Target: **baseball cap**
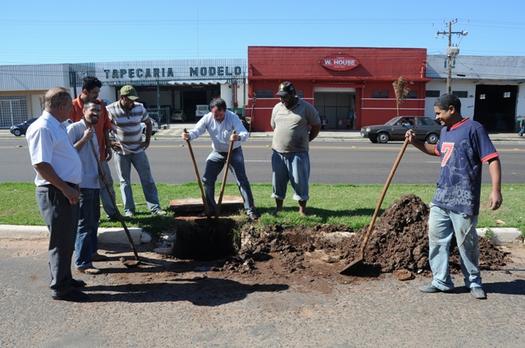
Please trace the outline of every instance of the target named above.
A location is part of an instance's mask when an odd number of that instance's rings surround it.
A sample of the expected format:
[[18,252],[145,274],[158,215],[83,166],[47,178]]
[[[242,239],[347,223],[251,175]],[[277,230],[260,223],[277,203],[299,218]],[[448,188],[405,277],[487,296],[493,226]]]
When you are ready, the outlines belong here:
[[139,99],[138,95],[135,89],[132,85],[124,85],[120,90],[120,94],[121,96],[125,96],[132,100],[136,100]]
[[289,81],[284,81],[279,85],[279,89],[276,95],[281,96],[292,95],[296,95],[296,91],[294,85]]

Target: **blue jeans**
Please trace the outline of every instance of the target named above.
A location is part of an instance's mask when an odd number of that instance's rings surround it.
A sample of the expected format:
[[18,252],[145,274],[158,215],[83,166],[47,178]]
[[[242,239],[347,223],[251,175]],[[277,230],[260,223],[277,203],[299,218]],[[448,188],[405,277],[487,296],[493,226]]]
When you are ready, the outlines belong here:
[[115,198],[115,193],[113,187],[113,181],[110,169],[107,161],[101,161],[101,168],[108,184],[111,193],[107,191],[104,183],[100,177],[99,183],[100,185],[100,197],[104,210],[109,217],[115,217],[117,214],[116,209],[113,204],[110,194],[112,194]]
[[75,246],[75,264],[77,268],[83,268],[92,267],[92,257],[96,252],[98,248],[97,234],[100,215],[100,189],[81,189],[79,205],[79,215]]
[[[215,183],[218,175],[224,167],[228,153],[222,153],[214,151],[207,157],[205,171],[202,180],[205,192],[207,203],[210,210],[209,214],[215,214],[217,207],[214,196],[215,194]],[[253,196],[250,184],[247,177],[245,169],[243,153],[241,147],[239,147],[232,150],[231,156],[230,169],[234,174],[236,178],[237,185],[244,202],[244,208],[248,214],[255,213],[255,209]]]
[[290,181],[294,194],[293,199],[299,201],[307,201],[309,198],[309,189],[308,185],[310,173],[310,165],[308,152],[281,153],[273,150],[272,157],[272,184],[273,190],[272,197],[280,200],[284,200],[286,195],[288,181]]
[[119,154],[115,152],[115,158],[116,168],[119,178],[121,191],[125,212],[135,213],[135,205],[132,190],[130,177],[131,173],[131,164],[135,168],[139,176],[142,188],[146,201],[148,209],[153,212],[160,209],[157,189],[152,175],[148,159],[144,151],[141,152],[124,155]]
[[452,237],[455,236],[457,243],[461,261],[461,267],[464,277],[465,284],[468,288],[481,287],[481,280],[479,268],[479,243],[476,228],[478,216],[469,216],[465,214],[457,213],[443,209],[434,205],[431,205],[429,220],[429,261],[433,276],[432,285],[444,291],[451,290],[454,286],[449,271],[449,250]]

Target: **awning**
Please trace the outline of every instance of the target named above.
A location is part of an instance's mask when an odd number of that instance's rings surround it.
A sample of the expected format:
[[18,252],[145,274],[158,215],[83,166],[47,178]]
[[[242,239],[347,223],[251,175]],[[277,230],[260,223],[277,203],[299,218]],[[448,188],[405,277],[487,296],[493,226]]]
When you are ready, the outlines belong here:
[[173,85],[210,85],[223,84],[230,83],[230,81],[223,79],[225,80],[178,80],[168,81],[168,84]]

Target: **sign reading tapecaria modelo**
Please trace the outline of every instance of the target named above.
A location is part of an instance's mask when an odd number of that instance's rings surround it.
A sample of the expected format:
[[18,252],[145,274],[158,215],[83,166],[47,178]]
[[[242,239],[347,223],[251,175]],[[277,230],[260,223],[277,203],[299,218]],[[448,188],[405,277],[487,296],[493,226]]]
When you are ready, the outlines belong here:
[[321,65],[325,68],[334,71],[347,71],[351,70],[355,68],[360,64],[358,60],[354,57],[345,55],[330,55],[332,56],[327,56],[321,59]]
[[237,59],[220,59],[216,60],[210,59],[201,59],[197,60],[180,60],[121,62],[101,63],[96,63],[97,77],[103,81],[110,83],[130,82],[150,80],[174,80],[197,79],[226,79],[234,77],[242,77],[246,69],[246,64],[245,60]]

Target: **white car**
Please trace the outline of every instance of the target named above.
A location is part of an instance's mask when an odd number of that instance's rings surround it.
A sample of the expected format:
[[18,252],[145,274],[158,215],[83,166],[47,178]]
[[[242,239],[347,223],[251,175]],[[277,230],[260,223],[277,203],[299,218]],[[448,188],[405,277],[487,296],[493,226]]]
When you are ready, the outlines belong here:
[[[152,123],[152,135],[153,135],[159,131],[159,126],[156,120],[155,119],[150,117],[150,119]],[[146,133],[146,127],[145,123],[141,123],[142,133],[144,136]]]
[[202,105],[196,105],[196,108],[195,117],[198,119],[202,117],[208,113],[209,111],[209,107],[210,106],[201,104]]

